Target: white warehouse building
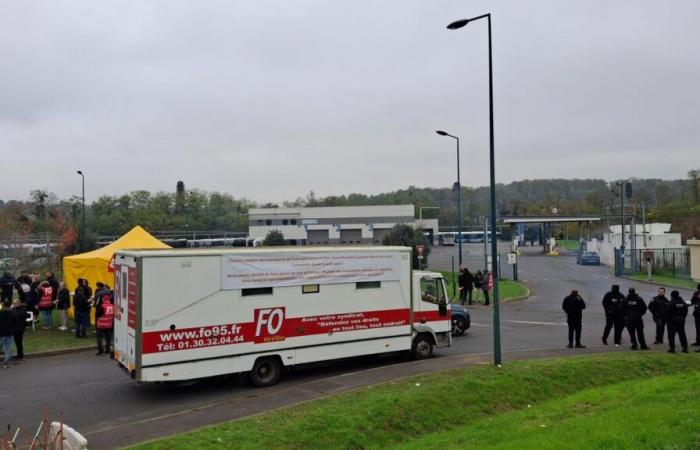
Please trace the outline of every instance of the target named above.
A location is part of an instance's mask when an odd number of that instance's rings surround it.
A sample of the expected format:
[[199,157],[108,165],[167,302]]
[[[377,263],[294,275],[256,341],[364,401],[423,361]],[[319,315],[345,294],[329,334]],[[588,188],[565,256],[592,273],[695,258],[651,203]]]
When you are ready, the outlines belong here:
[[422,225],[423,231],[431,236],[438,233],[438,219],[415,220],[415,205],[378,205],[372,206],[266,208],[249,209],[249,237],[262,239],[272,230],[279,230],[290,243],[298,245],[381,244],[384,237],[392,227],[398,224],[406,224],[418,227]]

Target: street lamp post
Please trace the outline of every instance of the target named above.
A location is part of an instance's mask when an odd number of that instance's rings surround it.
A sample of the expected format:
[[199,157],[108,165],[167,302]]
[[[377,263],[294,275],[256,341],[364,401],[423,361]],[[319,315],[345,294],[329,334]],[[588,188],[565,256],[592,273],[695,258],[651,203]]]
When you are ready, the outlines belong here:
[[498,279],[498,260],[497,243],[496,220],[496,195],[495,172],[494,129],[493,86],[492,57],[491,16],[489,13],[472,18],[459,20],[452,23],[447,26],[448,29],[453,30],[461,28],[471,22],[484,18],[486,18],[488,23],[489,77],[489,113],[490,135],[490,198],[491,208],[490,212],[492,265],[491,272],[493,279],[493,299],[494,365],[501,365],[500,315]]
[[85,178],[84,174],[80,169],[76,172],[81,176],[82,180],[82,218],[81,235],[80,239],[81,243],[81,251],[85,251],[86,247],[85,242],[86,237],[85,206]]
[[457,148],[457,203],[458,225],[458,260],[460,269],[462,265],[462,228],[461,191],[460,168],[460,142],[459,137],[453,135],[441,130],[437,130],[436,133],[442,136],[447,136],[452,138],[456,140]]

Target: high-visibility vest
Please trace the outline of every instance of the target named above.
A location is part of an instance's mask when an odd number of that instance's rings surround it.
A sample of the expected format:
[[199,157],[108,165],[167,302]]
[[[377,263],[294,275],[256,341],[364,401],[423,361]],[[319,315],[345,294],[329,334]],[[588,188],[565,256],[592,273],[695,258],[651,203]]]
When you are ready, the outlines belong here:
[[51,308],[53,300],[52,296],[53,292],[53,287],[49,286],[45,286],[40,288],[41,294],[40,301],[38,305],[39,309],[46,309]]
[[102,315],[96,319],[96,328],[101,329],[113,329],[114,309],[114,305],[110,301],[108,295],[104,295],[101,303],[101,307],[103,311]]

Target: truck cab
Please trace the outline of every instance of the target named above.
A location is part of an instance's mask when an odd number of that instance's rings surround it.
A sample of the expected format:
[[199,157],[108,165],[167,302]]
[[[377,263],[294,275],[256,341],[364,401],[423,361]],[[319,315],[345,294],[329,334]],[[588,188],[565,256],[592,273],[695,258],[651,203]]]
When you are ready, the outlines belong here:
[[449,301],[445,281],[442,274],[436,272],[420,271],[413,271],[412,279],[413,285],[413,316],[412,320],[414,337],[413,353],[416,358],[425,358],[430,356],[434,347],[445,347],[451,345],[451,324],[450,311],[448,305]]

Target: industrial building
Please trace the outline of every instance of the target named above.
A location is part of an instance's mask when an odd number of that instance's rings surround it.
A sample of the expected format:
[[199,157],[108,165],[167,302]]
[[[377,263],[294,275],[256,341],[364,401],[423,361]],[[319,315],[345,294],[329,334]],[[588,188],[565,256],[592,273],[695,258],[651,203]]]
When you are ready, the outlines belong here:
[[311,207],[271,208],[249,209],[249,237],[262,239],[272,230],[279,230],[292,245],[332,245],[369,244],[380,245],[384,237],[392,227],[398,224],[406,224],[421,228],[431,237],[438,232],[438,219],[415,219],[415,205],[377,205],[373,206]]

